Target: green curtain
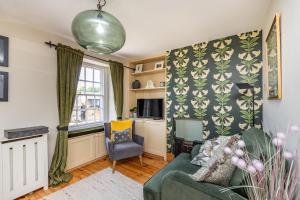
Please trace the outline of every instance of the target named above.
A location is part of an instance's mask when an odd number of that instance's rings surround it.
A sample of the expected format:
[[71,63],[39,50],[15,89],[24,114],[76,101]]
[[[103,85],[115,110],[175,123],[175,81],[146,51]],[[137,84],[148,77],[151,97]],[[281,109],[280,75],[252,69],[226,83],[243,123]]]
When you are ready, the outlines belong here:
[[57,127],[58,133],[56,141],[56,145],[54,154],[52,160],[51,166],[49,172],[49,186],[55,186],[63,182],[68,182],[72,179],[72,175],[65,172],[66,163],[67,159],[68,139],[68,125],[70,121],[75,99],[78,81],[83,60],[84,53],[82,51],[73,49],[70,47],[60,44],[58,44],[57,49],[57,94],[58,102],[59,122],[59,126]]
[[110,69],[112,81],[113,86],[114,96],[115,107],[118,119],[122,119],[123,107],[123,80],[124,68],[123,64],[118,62],[112,61],[110,61]]

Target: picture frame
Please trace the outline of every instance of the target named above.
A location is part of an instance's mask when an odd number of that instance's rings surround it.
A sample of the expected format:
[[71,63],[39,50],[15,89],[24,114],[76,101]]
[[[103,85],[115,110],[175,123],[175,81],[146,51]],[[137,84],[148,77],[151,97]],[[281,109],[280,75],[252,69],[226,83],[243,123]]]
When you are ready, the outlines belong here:
[[281,17],[279,13],[277,13],[272,23],[270,30],[266,39],[267,64],[267,85],[268,99],[275,99],[279,100],[282,99],[282,73],[281,52]]
[[164,67],[164,61],[159,61],[161,62],[156,62],[155,65],[155,70],[163,69]]
[[0,71],[0,102],[7,102],[8,100],[8,82],[9,84],[8,79],[8,72],[4,72]]
[[135,68],[135,73],[141,73],[143,70],[143,64],[137,64]]
[[8,67],[9,63],[9,38],[4,36],[0,36],[0,66],[4,67]]

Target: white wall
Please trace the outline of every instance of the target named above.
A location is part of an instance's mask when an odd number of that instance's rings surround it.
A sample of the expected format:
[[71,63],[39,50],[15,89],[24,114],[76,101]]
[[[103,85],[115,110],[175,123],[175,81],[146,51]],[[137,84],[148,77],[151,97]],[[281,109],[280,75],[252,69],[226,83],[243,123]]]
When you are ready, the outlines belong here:
[[[273,0],[271,5],[272,5],[267,15],[263,32],[264,32],[264,41],[265,41],[274,17],[277,12],[281,13],[282,17],[281,25],[282,45],[282,100],[267,100],[267,83],[266,79],[267,69],[266,59],[264,59],[264,110],[263,114],[264,126],[265,131],[272,131],[275,133],[278,131],[286,131],[289,124],[296,124],[300,125],[300,52],[300,28],[299,24],[300,14],[300,0]],[[290,143],[293,142],[293,146],[295,146],[296,137],[291,137]],[[266,51],[263,52],[266,54]],[[266,58],[265,54],[264,58]]]
[[[51,160],[55,146],[56,132],[55,128],[58,124],[57,100],[56,95],[56,51],[45,45],[44,42],[51,40],[56,43],[60,42],[74,47],[79,48],[76,44],[71,41],[65,39],[51,34],[32,29],[26,25],[0,20],[0,35],[9,37],[9,67],[0,67],[0,71],[9,71],[9,102],[0,102],[0,137],[2,137],[5,129],[9,129],[26,127],[40,125],[44,125],[50,127],[49,142],[49,161]],[[112,57],[110,59],[116,59]]]

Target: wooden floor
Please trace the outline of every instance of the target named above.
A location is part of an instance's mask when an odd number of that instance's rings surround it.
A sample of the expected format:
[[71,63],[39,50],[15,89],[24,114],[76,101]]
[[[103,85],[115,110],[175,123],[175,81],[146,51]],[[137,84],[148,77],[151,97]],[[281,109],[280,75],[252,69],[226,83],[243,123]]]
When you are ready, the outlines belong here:
[[[147,181],[150,177],[162,168],[168,163],[162,160],[163,159],[148,156],[144,156],[143,159],[144,164],[142,168],[138,158],[133,158],[117,162],[116,170],[125,175],[142,184]],[[94,162],[90,164],[74,170],[70,172],[73,174],[73,178],[70,183],[66,184],[61,184],[60,186],[53,188],[49,188],[46,192],[42,189],[36,191],[23,197],[19,198],[25,200],[37,200],[49,194],[59,190],[69,185],[87,177],[104,169],[112,166],[112,162],[105,158]]]

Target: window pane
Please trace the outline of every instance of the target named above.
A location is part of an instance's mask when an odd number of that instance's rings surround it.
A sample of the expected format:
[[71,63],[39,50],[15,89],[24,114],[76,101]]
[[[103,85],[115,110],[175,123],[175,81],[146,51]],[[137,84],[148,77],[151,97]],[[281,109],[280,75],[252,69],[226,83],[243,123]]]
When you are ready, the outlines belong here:
[[98,121],[104,121],[102,115],[101,109],[96,109],[95,112],[95,120]]
[[78,113],[78,121],[79,123],[83,121],[85,121],[86,117],[85,114],[87,106],[86,97],[87,96],[79,95],[78,95],[78,108],[79,106]]
[[83,81],[79,81],[78,83],[77,90],[77,94],[85,94],[85,82]]
[[96,82],[100,82],[101,78],[101,71],[97,69],[95,69],[94,72],[94,81]]
[[89,81],[93,81],[93,68],[91,68],[87,67],[86,70],[86,80]]
[[86,63],[81,69],[79,80],[78,82],[77,93],[72,114],[70,122],[70,125],[77,126],[75,125],[80,125],[97,122],[104,121],[104,97],[105,85],[104,79],[105,81],[104,73],[105,71],[103,67],[90,67]]
[[91,82],[86,82],[86,94],[94,94],[94,90],[93,83]]
[[86,112],[86,121],[91,122],[95,121],[95,109],[87,109]]
[[94,94],[100,95],[104,95],[104,92],[103,85],[99,83],[94,83]]
[[80,80],[85,80],[85,67],[82,67],[81,69],[80,76]]
[[76,123],[76,112],[74,109],[71,116],[71,123],[72,125]]
[[88,109],[92,108],[94,109],[96,108],[100,108],[101,104],[100,106],[101,97],[97,96],[87,96],[87,107]]
[[104,74],[104,70],[101,70],[101,74],[100,78],[101,76],[101,81],[100,81],[103,85],[105,80]]
[[93,108],[94,106],[94,97],[92,96],[87,96],[87,109]]
[[100,95],[104,95],[104,84],[100,84]]
[[104,109],[104,97],[102,95],[100,98],[100,108],[103,109]]

